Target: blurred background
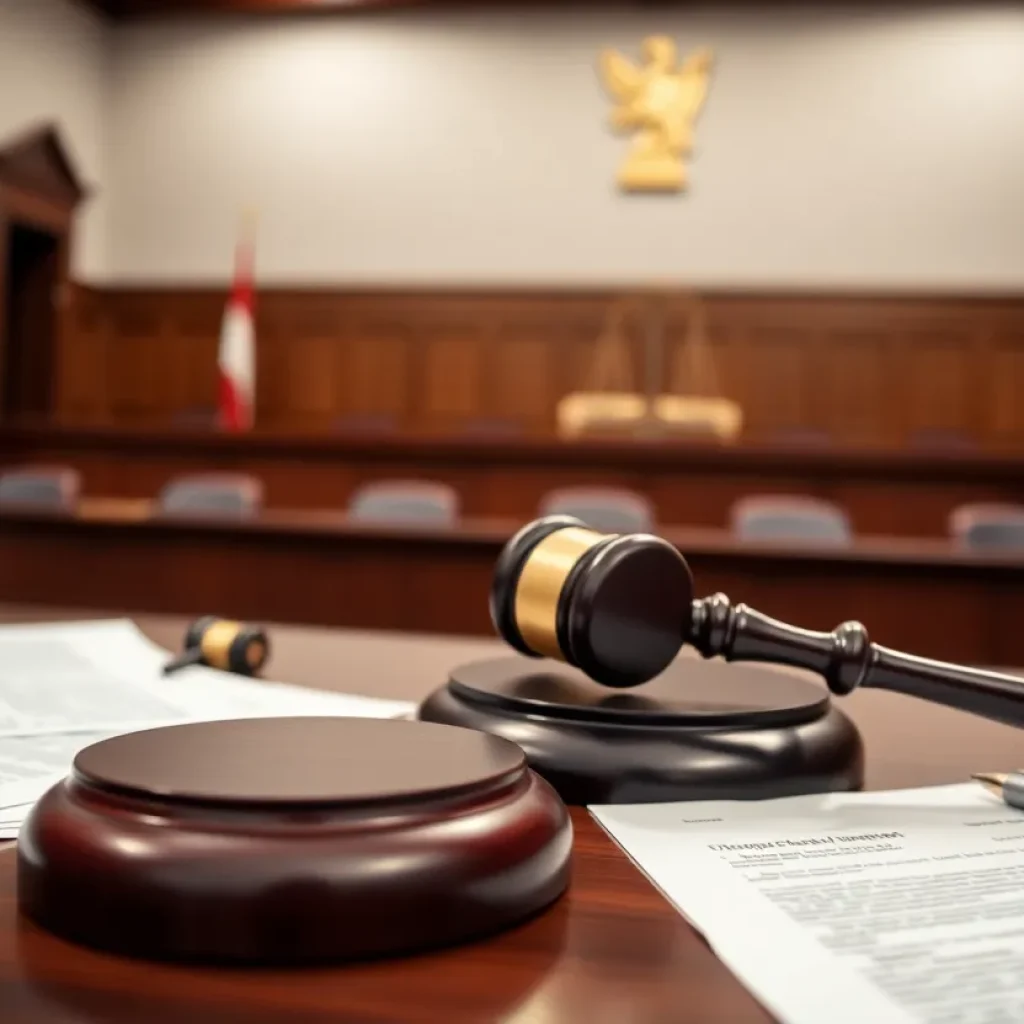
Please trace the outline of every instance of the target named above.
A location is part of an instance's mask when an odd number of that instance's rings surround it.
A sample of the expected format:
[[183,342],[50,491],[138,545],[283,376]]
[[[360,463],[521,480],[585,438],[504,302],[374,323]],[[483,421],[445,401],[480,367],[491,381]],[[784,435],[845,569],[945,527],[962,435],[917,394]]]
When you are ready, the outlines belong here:
[[[1024,9],[999,3],[391,3],[284,0],[0,0],[0,461],[0,599],[408,629],[486,633],[486,579],[496,551],[515,527],[540,512],[570,510],[602,530],[660,529],[690,557],[702,583],[824,627],[832,617],[862,617],[886,638],[941,656],[1012,661],[1024,536]],[[626,160],[684,110],[678,69],[701,48],[713,54],[702,102],[683,119],[693,144],[669,155],[686,171],[681,189],[630,190],[618,178]],[[615,130],[606,53],[616,52],[635,85],[633,130]],[[652,35],[674,42],[679,64],[658,73],[644,47]]]

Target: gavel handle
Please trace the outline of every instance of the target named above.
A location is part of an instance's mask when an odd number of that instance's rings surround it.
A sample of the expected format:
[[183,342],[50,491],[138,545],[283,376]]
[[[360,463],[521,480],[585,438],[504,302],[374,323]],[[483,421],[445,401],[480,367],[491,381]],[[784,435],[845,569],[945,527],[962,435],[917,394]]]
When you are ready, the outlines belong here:
[[843,696],[862,686],[902,693],[1014,726],[1024,727],[1024,679],[1002,674],[914,656],[872,643],[864,626],[858,622],[845,622],[829,633],[806,630],[773,619],[741,603],[735,605],[723,594],[694,601],[689,643],[705,657],[720,656],[729,661],[746,661],[787,665],[811,671],[823,677],[832,693]]
[[199,646],[187,649],[164,665],[162,671],[162,675],[168,675],[178,671],[186,667],[201,664],[204,659],[202,650]]

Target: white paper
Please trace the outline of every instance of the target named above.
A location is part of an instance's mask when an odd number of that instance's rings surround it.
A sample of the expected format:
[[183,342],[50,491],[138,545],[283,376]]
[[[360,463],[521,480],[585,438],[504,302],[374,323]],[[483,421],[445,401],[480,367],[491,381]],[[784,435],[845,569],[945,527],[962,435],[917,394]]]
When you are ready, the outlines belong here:
[[202,666],[189,666],[166,677],[161,670],[172,655],[148,639],[131,621],[117,620],[106,624],[102,636],[94,623],[79,625],[78,643],[104,664],[130,665],[133,679],[183,710],[190,720],[212,720],[216,718],[236,718],[290,716],[344,716],[374,718],[393,718],[410,714],[416,709],[413,703],[312,689],[278,682],[250,679]]
[[750,991],[785,1024],[1018,1024],[1024,1020],[1024,815],[974,784],[885,793],[835,794],[759,802],[708,802],[591,807],[593,816],[704,936]]
[[13,838],[35,800],[69,772],[75,754],[82,748],[103,739],[141,729],[188,722],[260,717],[328,716],[382,718],[408,716],[415,708],[411,703],[318,691],[284,684],[251,680],[196,665],[165,677],[161,670],[171,656],[126,620],[0,627],[0,839]]
[[320,691],[278,683],[253,681],[198,665],[164,677],[162,668],[172,655],[153,643],[129,620],[0,627],[0,737],[82,732],[130,731],[178,722],[255,717],[320,715],[387,718],[406,715],[415,707],[410,703]]
[[117,732],[97,732],[25,737],[0,737],[0,826],[20,821],[33,801],[37,800],[52,785],[66,775],[76,754],[86,746],[118,734]]
[[121,675],[121,664],[104,666],[93,659],[64,631],[51,635],[18,628],[8,633],[0,628],[0,736],[39,734],[77,729],[124,728],[137,724],[144,725],[168,724],[186,720],[186,715],[181,707],[145,686],[136,685]]

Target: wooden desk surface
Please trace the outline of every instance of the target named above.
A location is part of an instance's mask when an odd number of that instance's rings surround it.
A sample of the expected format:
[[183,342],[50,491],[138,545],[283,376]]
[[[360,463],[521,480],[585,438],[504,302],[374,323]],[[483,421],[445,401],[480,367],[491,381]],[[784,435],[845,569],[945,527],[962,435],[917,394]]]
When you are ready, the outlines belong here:
[[[768,1024],[772,1019],[743,989],[698,936],[583,811],[576,811],[572,886],[565,898],[543,915],[504,935],[465,948],[395,961],[324,970],[275,972],[198,969],[130,962],[71,946],[17,918],[13,850],[0,852],[0,1019],[6,1024],[266,1024],[288,1022],[347,1024],[454,1024],[498,1021],[522,1024]],[[912,786],[962,781],[971,770],[1014,768],[1024,757],[1024,742],[1015,730],[886,693],[857,693],[842,704],[866,737],[869,788]],[[492,653],[500,647],[491,641],[273,626],[274,654],[268,676],[329,689],[416,700],[441,682],[453,664]],[[141,617],[137,621],[159,643],[177,647],[185,624],[181,619]],[[4,620],[43,620],[72,615],[42,609],[0,608]]]

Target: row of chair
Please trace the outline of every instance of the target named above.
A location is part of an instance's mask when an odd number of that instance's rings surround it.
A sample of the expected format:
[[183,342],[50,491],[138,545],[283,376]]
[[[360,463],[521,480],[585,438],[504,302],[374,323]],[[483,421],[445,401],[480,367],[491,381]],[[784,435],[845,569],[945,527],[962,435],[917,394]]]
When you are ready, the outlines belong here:
[[[242,474],[198,474],[174,479],[162,488],[156,499],[156,512],[171,516],[177,514],[207,514],[243,517],[258,515],[263,506],[263,485],[258,479]],[[0,473],[0,509],[33,509],[71,513],[78,509],[81,491],[81,476],[74,468],[33,466]]]
[[[729,515],[731,532],[739,539],[845,546],[854,543],[854,530],[848,513],[837,504],[810,496],[754,495],[735,501]],[[569,487],[551,491],[540,501],[539,515],[569,514],[606,533],[652,532],[658,524],[655,509],[648,497],[619,488]],[[349,511],[353,519],[371,521],[394,520],[454,524],[460,515],[457,492],[443,483],[386,481],[363,486],[353,497]],[[966,547],[981,550],[1024,549],[1024,506],[973,502],[953,510],[949,522],[950,537]]]
[[[154,501],[154,513],[159,516],[194,515],[215,516],[244,519],[258,516],[264,508],[264,486],[258,478],[246,474],[226,473],[202,473],[176,477],[161,488]],[[348,509],[349,517],[356,521],[410,522],[443,525],[456,523],[460,516],[458,495],[451,487],[427,481],[384,481],[365,485],[352,496]],[[71,513],[78,509],[81,493],[81,476],[74,468],[66,467],[29,466],[0,473],[0,509],[40,510]]]
[[[832,502],[808,496],[756,495],[737,500],[730,512],[730,529],[739,539],[842,545],[853,543],[854,531],[847,512]],[[353,493],[348,506],[348,518],[355,522],[406,523],[441,526],[458,524],[461,512],[458,493],[448,485],[434,481],[385,480],[363,484]],[[243,474],[207,473],[176,478],[163,487],[156,498],[155,514],[166,516],[203,514],[243,518],[259,515],[264,505],[263,483],[257,478]],[[599,531],[625,533],[654,531],[657,524],[655,508],[647,497],[625,489],[604,487],[570,487],[553,490],[542,499],[537,512],[541,515],[562,514],[577,517]],[[71,512],[77,508],[81,487],[79,472],[68,467],[27,467],[0,474],[0,508],[35,508]],[[1024,506],[974,502],[953,510],[949,523],[950,536],[970,549],[1024,549]]]
[[[804,496],[763,495],[744,498],[732,507],[730,518],[733,533],[742,539],[811,542],[843,546],[854,543],[854,531],[849,515],[840,505],[821,499]],[[964,548],[981,551],[1024,550],[1024,505],[977,502],[962,505],[952,510],[948,518],[948,536]]]
[[[845,546],[853,543],[855,534],[849,515],[840,505],[819,498],[797,495],[752,495],[736,501],[729,511],[729,527],[738,539],[756,541],[773,541]],[[655,527],[655,513],[652,504],[645,498],[632,492],[613,489],[570,488],[550,494],[541,505],[543,514],[558,513],[574,515],[595,527],[610,532],[651,532]],[[962,546],[975,550],[1024,550],[1024,506],[993,503],[969,503],[954,509],[949,516],[949,536]]]
[[[431,481],[385,480],[361,485],[351,496],[347,511],[349,520],[365,523],[382,522],[445,526],[457,524],[461,516],[459,494],[448,485]],[[154,511],[159,516],[192,515],[198,514],[245,518],[257,516],[264,507],[264,489],[260,479],[244,474],[206,473],[173,478],[156,496]],[[542,504],[540,514],[570,514],[585,520],[596,528],[609,531],[636,532],[652,529],[654,522],[653,510],[645,498],[623,491],[569,490],[551,493]],[[73,468],[34,466],[0,473],[0,508],[74,512],[78,507],[81,489],[81,475]]]

